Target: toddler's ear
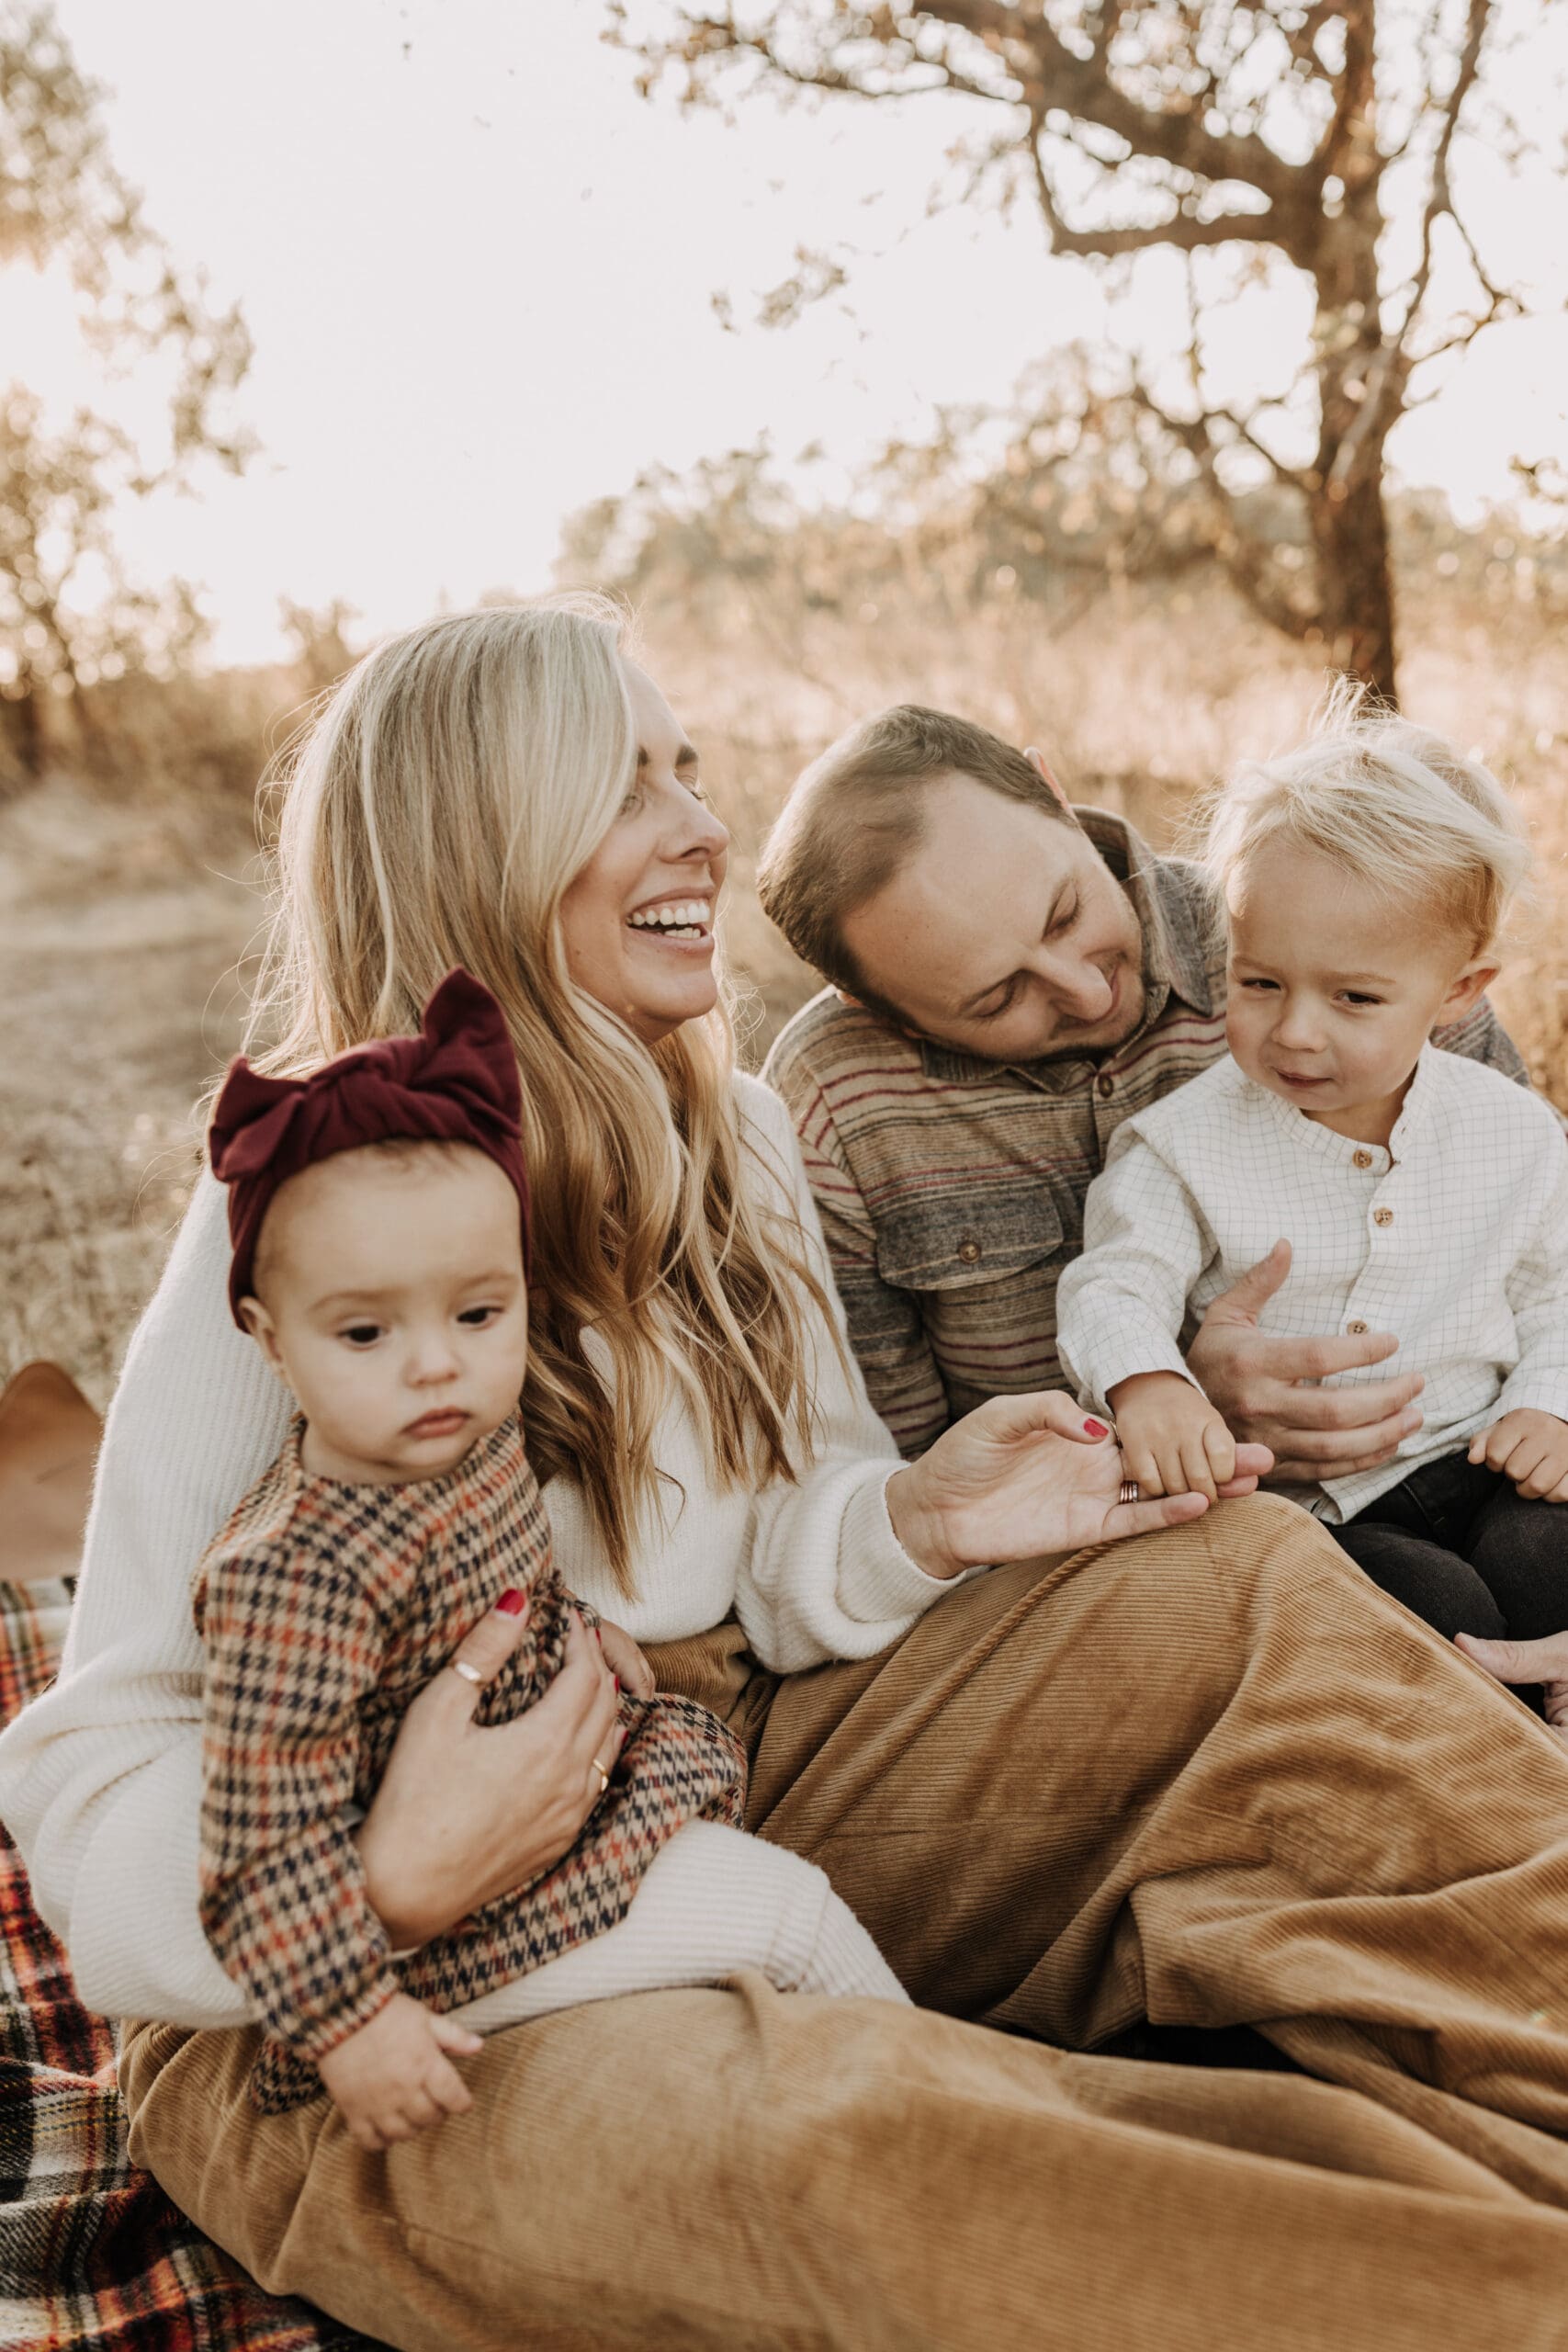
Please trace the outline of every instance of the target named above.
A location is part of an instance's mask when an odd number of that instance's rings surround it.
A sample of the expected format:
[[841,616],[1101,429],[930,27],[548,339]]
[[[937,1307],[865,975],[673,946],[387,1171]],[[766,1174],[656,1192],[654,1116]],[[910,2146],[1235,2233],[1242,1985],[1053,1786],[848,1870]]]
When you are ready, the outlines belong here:
[[1496,978],[1501,967],[1497,961],[1483,956],[1468,964],[1457,977],[1438,1010],[1434,1026],[1441,1028],[1452,1025],[1464,1018]]
[[273,1319],[261,1301],[254,1295],[247,1295],[240,1300],[240,1314],[246,1329],[261,1349],[269,1365],[279,1376],[283,1376],[283,1365]]

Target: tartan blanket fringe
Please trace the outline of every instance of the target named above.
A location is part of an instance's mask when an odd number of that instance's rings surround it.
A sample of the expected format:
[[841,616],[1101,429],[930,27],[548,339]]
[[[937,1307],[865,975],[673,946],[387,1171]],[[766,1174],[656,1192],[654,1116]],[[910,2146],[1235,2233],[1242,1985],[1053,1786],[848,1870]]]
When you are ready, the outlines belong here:
[[[194,2226],[128,2158],[126,2114],[116,2086],[114,2029],[85,2008],[75,1992],[65,1951],[36,1913],[20,1856],[0,1825],[0,2352],[378,2352],[379,2347],[301,2302],[271,2297]],[[54,1677],[64,1636],[73,1589],[65,1582],[18,1587],[0,1582],[0,1724],[7,1722]]]

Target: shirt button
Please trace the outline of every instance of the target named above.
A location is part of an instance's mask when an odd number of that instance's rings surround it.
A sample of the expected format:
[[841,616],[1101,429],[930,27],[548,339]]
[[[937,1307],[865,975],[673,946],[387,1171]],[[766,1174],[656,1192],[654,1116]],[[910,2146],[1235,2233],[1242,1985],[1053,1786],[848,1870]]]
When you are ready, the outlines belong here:
[[1385,1206],[1377,1208],[1373,1213],[1373,1222],[1382,1227],[1393,1224],[1393,1213],[1392,1209]]
[[1353,1155],[1353,1166],[1359,1170],[1365,1170],[1372,1166],[1372,1154],[1369,1151],[1358,1148]]
[[1097,1080],[1096,1084],[1098,1092],[1102,1099],[1109,1099],[1114,1091],[1115,1080],[1110,1074],[1101,1074]]
[[966,1263],[973,1263],[978,1261],[981,1255],[981,1245],[972,1238],[960,1244],[957,1254],[960,1260]]
[[1364,1320],[1353,1319],[1347,1324],[1347,1331],[1352,1335],[1364,1335],[1368,1329],[1368,1325]]

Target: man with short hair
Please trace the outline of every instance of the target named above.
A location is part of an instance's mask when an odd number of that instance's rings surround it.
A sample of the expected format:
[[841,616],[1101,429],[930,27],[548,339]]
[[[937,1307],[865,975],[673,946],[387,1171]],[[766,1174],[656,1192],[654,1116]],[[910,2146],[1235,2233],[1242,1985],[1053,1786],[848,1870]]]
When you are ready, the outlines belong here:
[[[757,879],[763,910],[830,984],[795,1016],[776,1041],[762,1073],[791,1106],[867,1391],[904,1452],[912,1456],[986,1397],[1067,1385],[1056,1352],[1055,1291],[1061,1270],[1081,1249],[1083,1200],[1117,1127],[1225,1052],[1224,913],[1198,866],[1155,853],[1121,816],[1069,804],[1043,758],[951,715],[902,705],[865,721],[835,743],[800,776],[771,835]],[[1289,1272],[1288,1250],[1281,1247],[1210,1309],[1188,1352],[1191,1370],[1237,1436],[1272,1448],[1277,1479],[1343,1476],[1386,1459],[1420,1422],[1418,1375],[1323,1389],[1324,1375],[1386,1360],[1399,1343],[1390,1333],[1299,1340],[1259,1334],[1256,1318]],[[1485,1002],[1435,1041],[1528,1081],[1517,1053]]]

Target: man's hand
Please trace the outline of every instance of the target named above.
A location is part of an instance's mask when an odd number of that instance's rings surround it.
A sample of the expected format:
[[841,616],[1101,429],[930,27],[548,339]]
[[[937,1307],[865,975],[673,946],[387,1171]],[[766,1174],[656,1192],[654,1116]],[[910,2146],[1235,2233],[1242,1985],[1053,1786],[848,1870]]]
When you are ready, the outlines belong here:
[[1489,1429],[1477,1434],[1468,1450],[1468,1460],[1508,1476],[1523,1499],[1546,1499],[1555,1503],[1568,1501],[1568,1422],[1541,1409],[1521,1408],[1507,1412]]
[[344,2116],[350,2137],[373,2153],[407,2139],[448,2113],[466,2112],[472,2105],[471,2095],[445,2052],[471,2055],[482,2048],[482,2040],[448,2018],[432,2013],[406,1994],[398,1993],[367,2022],[327,2052],[318,2063],[322,2084]]
[[1199,1389],[1178,1374],[1161,1371],[1131,1377],[1114,1385],[1108,1399],[1113,1412],[1127,1476],[1136,1481],[1145,1498],[1201,1493],[1211,1502],[1236,1474],[1236,1446],[1223,1419]]
[[1276,1459],[1267,1483],[1312,1483],[1358,1473],[1390,1460],[1402,1442],[1422,1425],[1423,1416],[1415,1404],[1425,1382],[1416,1373],[1363,1385],[1323,1389],[1307,1384],[1386,1360],[1400,1345],[1395,1335],[1371,1332],[1329,1339],[1289,1339],[1262,1335],[1257,1329],[1258,1314],[1289,1276],[1291,1244],[1283,1240],[1210,1306],[1187,1356],[1190,1368],[1237,1441],[1268,1446]]
[[1455,1637],[1456,1645],[1495,1679],[1507,1685],[1541,1685],[1546,1722],[1568,1743],[1568,1631],[1530,1641],[1483,1638],[1461,1632]]

